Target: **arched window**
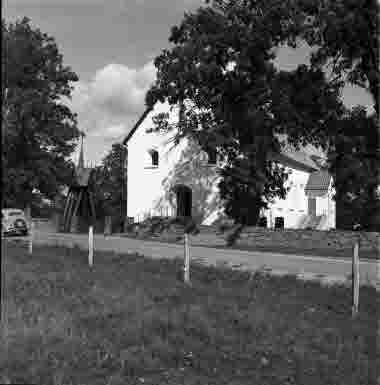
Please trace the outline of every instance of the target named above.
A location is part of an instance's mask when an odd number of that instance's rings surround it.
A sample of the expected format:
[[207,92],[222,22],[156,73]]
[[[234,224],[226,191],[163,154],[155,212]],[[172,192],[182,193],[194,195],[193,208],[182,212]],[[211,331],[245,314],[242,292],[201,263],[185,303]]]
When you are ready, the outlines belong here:
[[212,148],[208,148],[206,151],[208,156],[208,165],[216,165],[217,159],[217,153],[216,149]]
[[192,213],[192,190],[187,186],[179,184],[180,185],[175,185],[173,189],[176,194],[177,206],[177,216],[180,217],[191,217]]
[[151,166],[156,167],[158,167],[159,163],[159,154],[157,150],[152,149],[148,151],[150,152],[149,153],[151,158]]

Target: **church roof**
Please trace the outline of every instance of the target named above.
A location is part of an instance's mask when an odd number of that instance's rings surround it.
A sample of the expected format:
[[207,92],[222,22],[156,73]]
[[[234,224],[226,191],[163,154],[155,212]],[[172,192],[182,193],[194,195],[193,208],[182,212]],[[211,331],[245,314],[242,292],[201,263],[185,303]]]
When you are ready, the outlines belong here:
[[75,172],[75,182],[77,186],[81,187],[85,187],[89,185],[90,175],[91,177],[92,168],[77,168]]
[[140,125],[142,124],[146,117],[146,116],[154,109],[150,107],[146,109],[140,117],[139,119],[134,126],[129,132],[122,142],[125,146],[126,145],[130,139],[137,130]]
[[74,180],[75,185],[81,187],[85,187],[89,185],[90,175],[91,177],[92,168],[86,168],[84,165],[84,153],[83,140],[84,134],[82,134],[81,137],[81,145],[79,154],[77,167],[75,169],[75,182]]
[[308,181],[305,188],[305,192],[308,196],[309,193],[313,193],[319,195],[323,195],[328,192],[331,180],[331,176],[328,172],[327,170],[321,170],[311,173],[309,176]]
[[79,169],[84,168],[84,160],[83,139],[84,135],[82,132],[81,137],[81,144],[80,151],[79,155],[77,168]]
[[284,165],[288,165],[294,168],[298,168],[305,169],[305,171],[313,172],[319,169],[319,167],[317,164],[305,150],[295,150],[285,149],[280,153],[284,158],[282,162]]

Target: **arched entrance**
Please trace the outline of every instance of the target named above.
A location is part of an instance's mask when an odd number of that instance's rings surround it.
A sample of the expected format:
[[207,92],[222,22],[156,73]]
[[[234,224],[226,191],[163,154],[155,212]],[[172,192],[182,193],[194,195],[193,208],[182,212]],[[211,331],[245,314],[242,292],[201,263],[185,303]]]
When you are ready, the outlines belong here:
[[180,217],[191,217],[192,213],[192,190],[188,187],[184,185],[176,185],[173,189],[176,195],[177,209],[177,211],[176,215]]

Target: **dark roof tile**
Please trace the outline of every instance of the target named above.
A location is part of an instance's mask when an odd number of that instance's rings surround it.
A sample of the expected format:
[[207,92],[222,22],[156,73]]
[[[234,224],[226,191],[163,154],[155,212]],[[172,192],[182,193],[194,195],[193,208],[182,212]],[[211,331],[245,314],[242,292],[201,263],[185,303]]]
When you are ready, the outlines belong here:
[[83,187],[88,186],[90,177],[91,176],[92,168],[77,168],[76,171],[76,176],[75,180],[77,185],[81,187]]
[[328,171],[323,170],[311,173],[308,179],[308,181],[305,188],[305,193],[312,192],[310,191],[317,192],[325,193],[327,192],[330,185],[331,180],[331,176],[328,172]]

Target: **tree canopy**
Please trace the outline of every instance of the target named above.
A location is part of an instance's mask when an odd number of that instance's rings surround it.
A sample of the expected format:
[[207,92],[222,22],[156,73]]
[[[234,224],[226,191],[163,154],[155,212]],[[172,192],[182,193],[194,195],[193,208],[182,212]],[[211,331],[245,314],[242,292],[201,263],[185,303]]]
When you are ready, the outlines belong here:
[[380,156],[378,149],[377,118],[373,115],[368,117],[363,107],[357,107],[339,121],[337,136],[334,140],[334,145],[329,153],[330,172],[335,176],[335,181],[337,208],[337,224],[339,228],[352,229],[353,224],[360,224],[363,230],[380,231],[380,211],[379,190]]
[[311,63],[314,68],[323,68],[330,73],[330,82],[338,82],[342,84],[353,84],[367,91],[372,98],[374,112],[366,111],[359,106],[345,113],[330,133],[329,163],[331,172],[335,178],[337,209],[337,227],[350,229],[354,223],[360,223],[363,229],[380,231],[380,155],[379,94],[380,79],[379,52],[379,19],[380,3],[376,0],[343,0],[336,1],[298,0],[299,8],[307,17],[302,25],[300,37],[305,39],[312,49]]
[[[223,165],[221,172],[222,178],[220,191],[230,215],[238,222],[250,217],[256,222],[260,209],[266,206],[276,196],[284,197],[285,170],[270,160],[269,154],[280,152],[282,144],[280,140],[281,134],[286,134],[288,142],[296,146],[309,143],[327,147],[329,132],[338,118],[343,114],[344,108],[339,98],[340,82],[329,82],[322,68],[303,65],[292,71],[282,71],[275,67],[276,48],[283,44],[295,44],[295,37],[300,36],[302,21],[305,17],[298,6],[290,6],[290,2],[280,2],[275,0],[261,1],[248,1],[228,2],[228,6],[201,7],[196,12],[186,14],[180,25],[172,28],[169,40],[174,47],[165,50],[156,58],[157,80],[146,95],[146,105],[151,108],[157,101],[168,101],[170,105],[183,104],[182,118],[176,133],[177,141],[184,137],[192,137],[204,148],[215,147]],[[174,127],[168,124],[167,116],[161,114],[155,119],[156,130],[166,130]],[[242,206],[242,202],[254,204],[252,208]]]
[[328,66],[334,79],[342,79],[349,83],[354,84],[367,90],[373,98],[374,110],[379,114],[379,94],[380,78],[379,55],[379,19],[380,3],[376,0],[298,0],[299,8],[305,17],[300,36],[305,39],[313,50],[311,62],[314,67]]
[[23,19],[8,23],[2,19],[2,94],[3,98],[2,111],[2,134],[3,144],[2,149],[3,171],[3,206],[25,206],[30,204],[33,198],[33,191],[37,191],[48,198],[53,198],[61,186],[70,180],[74,166],[69,157],[74,150],[80,133],[77,127],[76,115],[64,104],[64,98],[70,98],[74,83],[79,77],[67,66],[63,65],[63,56],[59,51],[54,38],[33,27],[28,17]]
[[123,145],[117,143],[112,145],[112,149],[108,153],[102,160],[102,164],[94,169],[95,190],[94,188],[96,210],[98,217],[111,216],[119,220],[124,220],[123,216],[123,212],[125,212],[126,196],[126,189],[123,189],[123,183],[126,188],[126,182],[123,171],[126,153]]

